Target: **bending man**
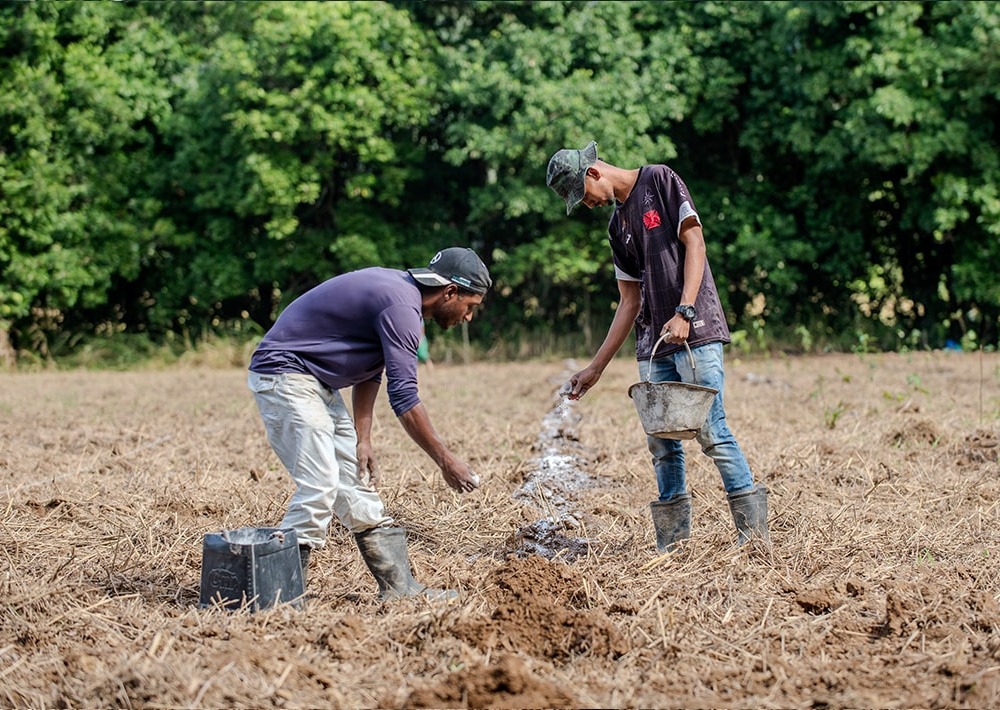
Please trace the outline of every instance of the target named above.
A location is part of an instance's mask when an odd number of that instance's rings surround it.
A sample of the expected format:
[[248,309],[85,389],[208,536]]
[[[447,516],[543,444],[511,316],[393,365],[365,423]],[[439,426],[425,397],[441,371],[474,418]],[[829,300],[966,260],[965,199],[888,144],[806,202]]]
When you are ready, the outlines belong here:
[[[439,437],[417,392],[417,354],[424,318],[432,318],[445,329],[471,320],[492,282],[486,266],[471,249],[455,247],[439,251],[426,267],[404,271],[374,267],[338,275],[309,290],[287,306],[255,350],[249,366],[248,385],[253,392],[271,446],[297,486],[280,527],[296,530],[304,576],[312,550],[323,547],[334,515],[354,536],[363,558],[378,583],[382,599],[423,594],[432,597],[455,597],[455,591],[428,589],[413,579],[404,532],[389,516],[376,489],[381,475],[371,441],[373,408],[384,370],[389,403],[407,433],[437,464],[447,485],[461,494],[477,489],[479,480],[467,463],[454,456]],[[348,386],[352,389],[353,421],[339,391]]]

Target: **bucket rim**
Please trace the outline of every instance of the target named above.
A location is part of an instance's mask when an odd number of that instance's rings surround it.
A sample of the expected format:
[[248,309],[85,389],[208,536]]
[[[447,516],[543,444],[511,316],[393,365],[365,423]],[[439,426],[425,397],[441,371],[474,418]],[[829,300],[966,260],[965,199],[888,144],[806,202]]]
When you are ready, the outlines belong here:
[[674,381],[653,382],[647,381],[640,381],[629,386],[627,393],[630,398],[634,399],[633,390],[640,386],[650,386],[665,385],[673,387],[680,387],[696,391],[711,392],[713,395],[718,394],[719,390],[709,387],[690,383]]

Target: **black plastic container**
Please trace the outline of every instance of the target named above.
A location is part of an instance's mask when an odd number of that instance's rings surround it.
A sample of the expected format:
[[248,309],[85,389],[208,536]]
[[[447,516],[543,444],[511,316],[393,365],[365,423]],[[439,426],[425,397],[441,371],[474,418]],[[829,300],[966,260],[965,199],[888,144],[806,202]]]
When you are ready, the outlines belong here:
[[200,596],[200,608],[218,605],[228,609],[248,608],[253,611],[266,609],[280,603],[289,603],[298,608],[302,605],[304,586],[296,533],[290,529],[245,527],[234,530],[209,533],[204,535]]

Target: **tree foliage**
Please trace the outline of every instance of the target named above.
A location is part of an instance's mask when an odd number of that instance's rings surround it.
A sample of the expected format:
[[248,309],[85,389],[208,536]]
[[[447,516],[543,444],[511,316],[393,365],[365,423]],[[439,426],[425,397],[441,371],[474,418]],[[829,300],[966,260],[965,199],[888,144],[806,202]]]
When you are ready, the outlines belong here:
[[[167,40],[155,23],[128,22],[121,6],[99,3],[17,3],[0,7],[3,19],[0,27],[0,258],[4,287],[0,294],[0,325],[18,324],[26,337],[45,324],[71,329],[79,326],[78,312],[114,305],[113,282],[135,278],[161,210],[146,178],[155,167],[155,133],[151,125],[170,111],[169,94],[156,60]],[[35,338],[31,345],[44,349],[45,340]]]
[[[216,14],[213,37],[196,61],[181,68],[172,117],[162,128],[172,152],[165,157],[162,190],[172,228],[171,238],[162,243],[149,275],[155,306],[150,317],[158,325],[176,327],[178,315],[198,323],[248,308],[257,322],[266,327],[281,297],[273,291],[296,293],[332,273],[377,263],[398,263],[405,222],[402,212],[409,184],[419,174],[422,149],[415,137],[436,112],[433,97],[435,69],[427,60],[423,36],[404,13],[367,3],[270,3],[239,5],[190,6],[187,12]],[[188,15],[173,20],[191,28],[190,39],[200,26]]]
[[995,3],[937,2],[457,2],[232,3],[10,3],[0,6],[0,325],[20,350],[41,352],[91,333],[137,332],[160,338],[237,328],[260,332],[291,297],[332,274],[370,264],[417,265],[442,246],[468,243],[484,254],[498,285],[472,335],[486,343],[552,334],[589,334],[610,320],[616,291],[606,240],[607,211],[579,209],[569,218],[544,182],[546,161],[553,151],[597,140],[602,157],[622,167],[666,161],[689,183],[704,223],[713,269],[726,297],[734,330],[810,333],[810,339],[844,344],[876,341],[883,348],[941,345],[946,338],[995,345],[1000,321],[1000,287],[993,271],[1000,258],[1000,89],[1000,10]]

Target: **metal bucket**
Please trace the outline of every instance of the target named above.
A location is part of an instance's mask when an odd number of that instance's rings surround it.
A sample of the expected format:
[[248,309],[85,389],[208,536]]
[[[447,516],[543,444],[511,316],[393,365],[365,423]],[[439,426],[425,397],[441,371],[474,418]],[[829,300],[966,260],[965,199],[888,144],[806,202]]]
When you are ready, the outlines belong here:
[[219,605],[227,609],[248,608],[255,612],[285,602],[300,607],[305,592],[296,533],[291,529],[243,527],[238,529],[204,534],[203,555],[199,607]]
[[[645,433],[658,438],[682,440],[695,438],[705,422],[714,399],[718,393],[717,389],[681,382],[651,382],[647,379],[629,386],[628,394],[633,400]],[[697,381],[695,362],[689,346],[685,340],[684,345],[687,350],[693,372]],[[655,344],[650,359],[650,370],[657,348],[667,335],[663,335]]]

